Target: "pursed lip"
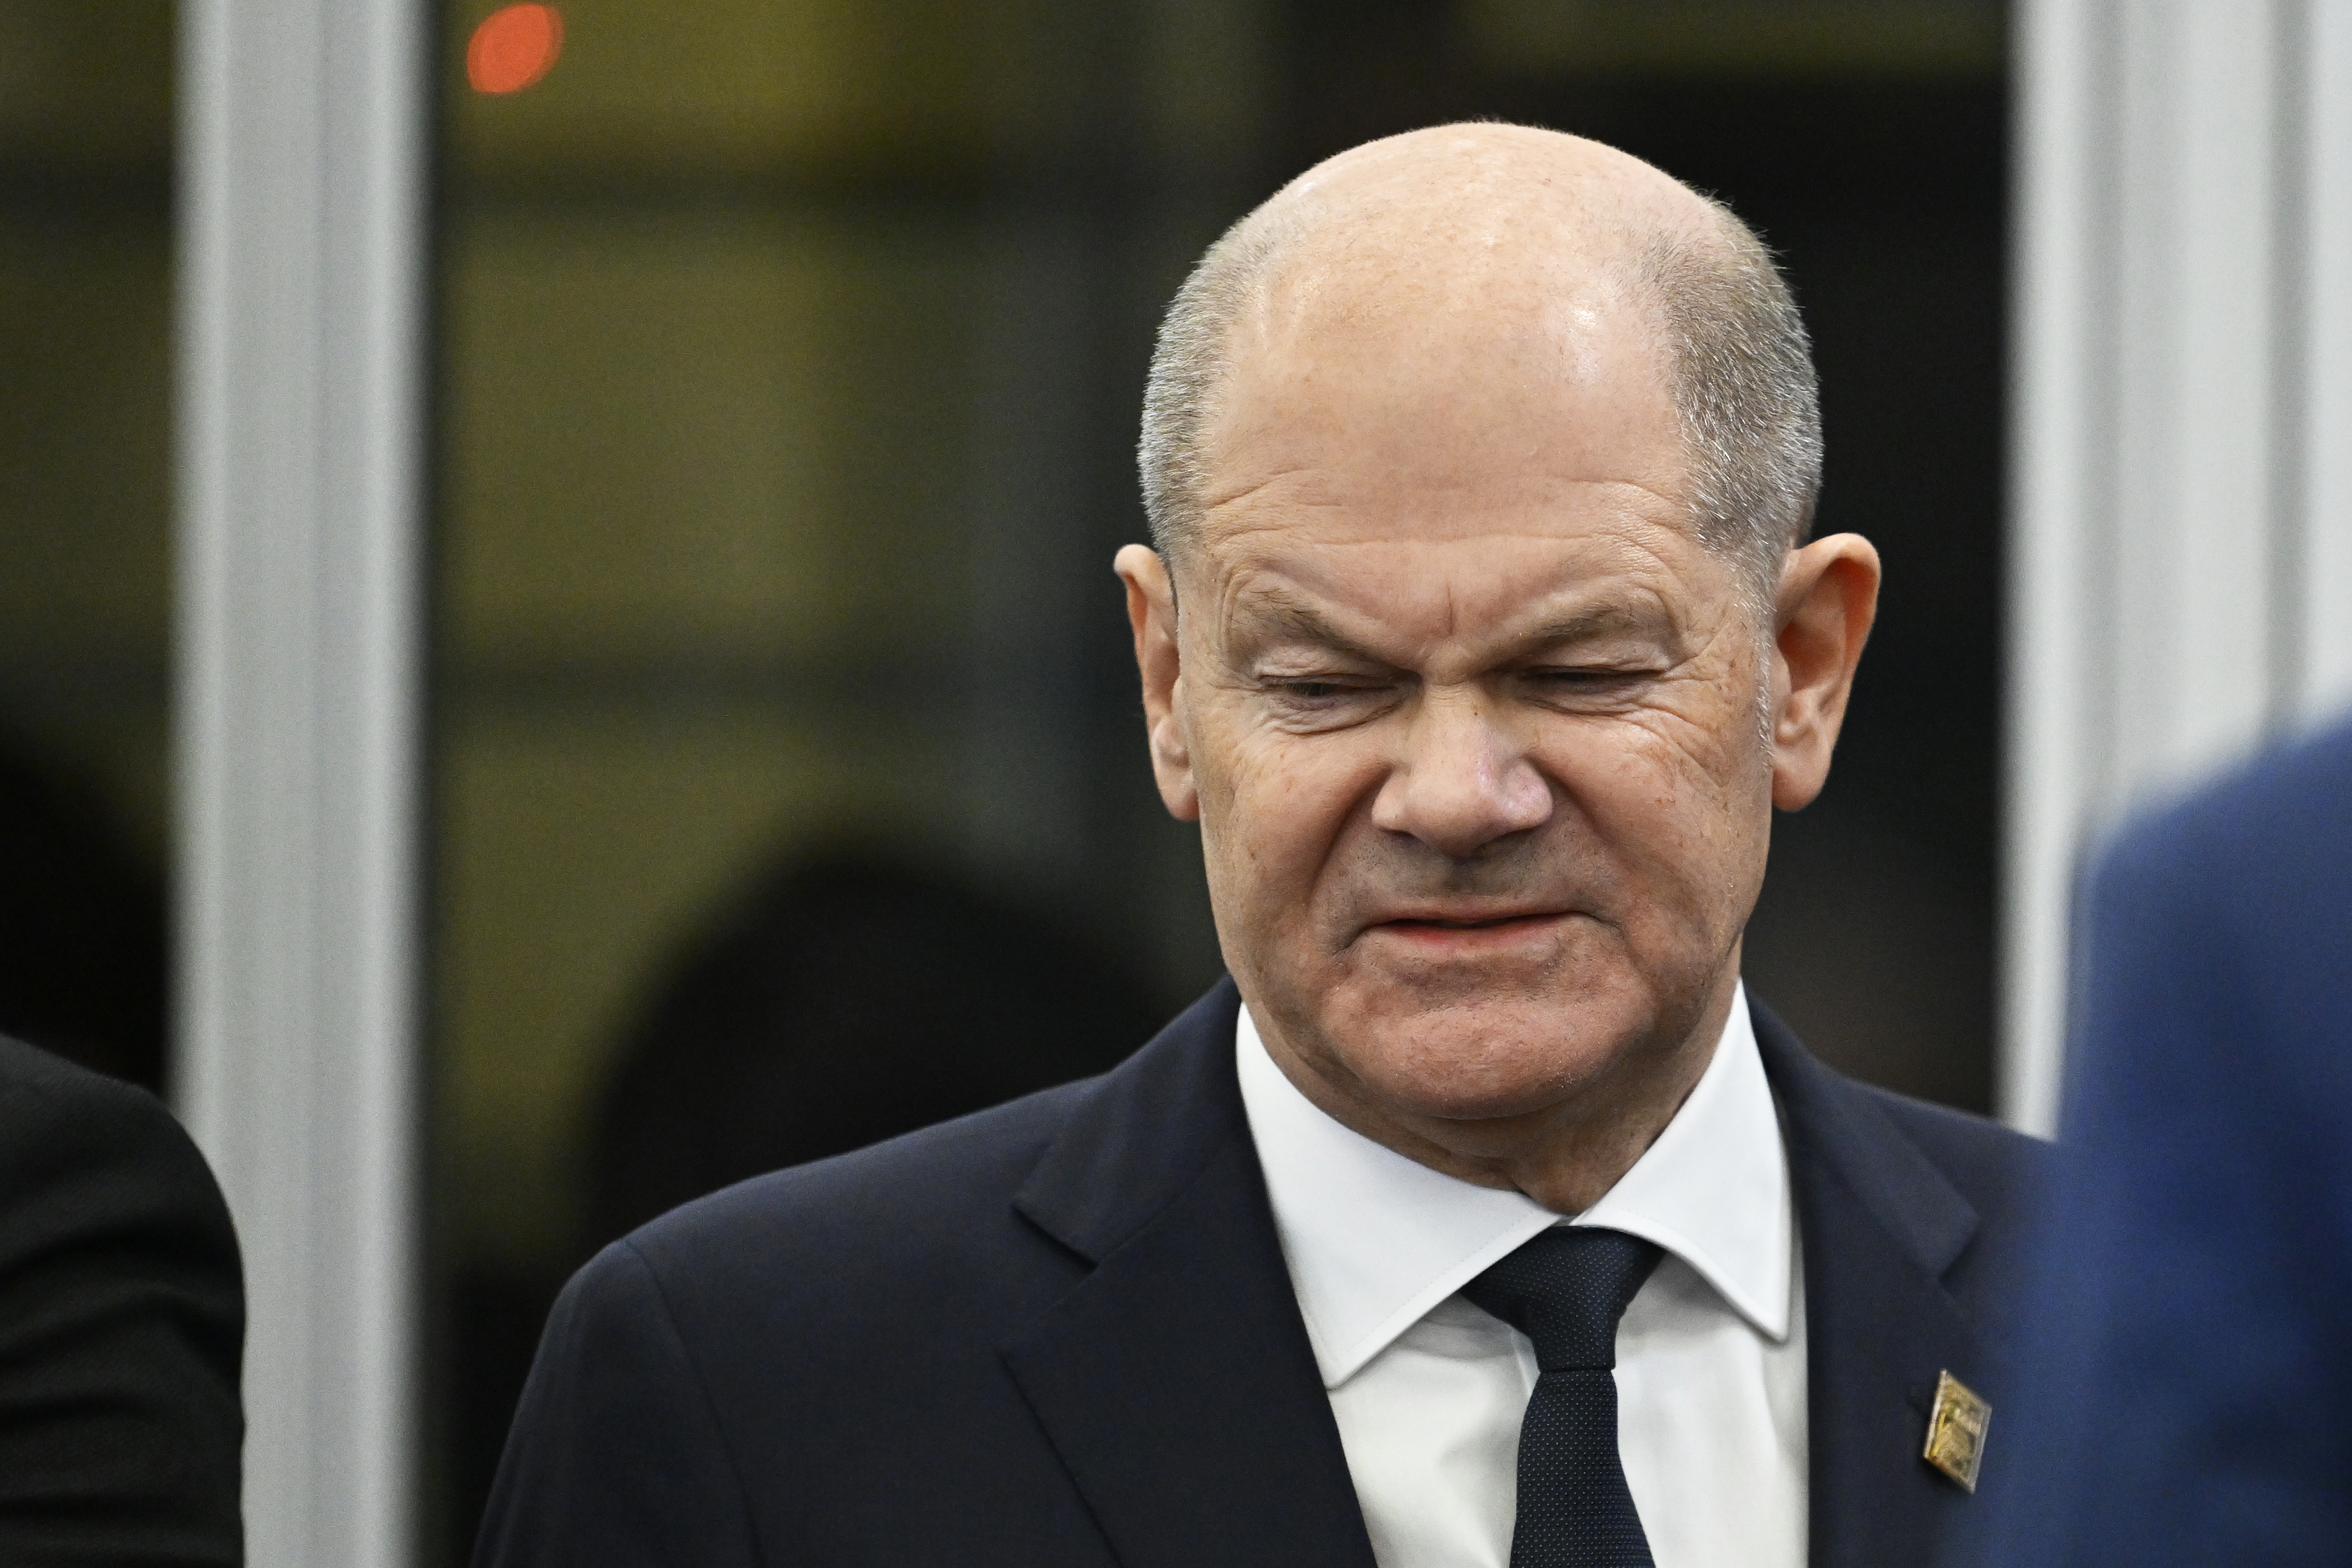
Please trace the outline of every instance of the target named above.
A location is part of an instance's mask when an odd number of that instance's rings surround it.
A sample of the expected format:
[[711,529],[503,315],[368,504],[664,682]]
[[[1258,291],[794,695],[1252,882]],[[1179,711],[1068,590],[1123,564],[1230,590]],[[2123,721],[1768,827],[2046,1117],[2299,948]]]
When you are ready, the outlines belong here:
[[1381,931],[1415,939],[1432,941],[1475,940],[1482,936],[1507,936],[1528,931],[1566,918],[1571,911],[1555,907],[1472,905],[1436,905],[1388,911],[1364,927],[1367,933]]

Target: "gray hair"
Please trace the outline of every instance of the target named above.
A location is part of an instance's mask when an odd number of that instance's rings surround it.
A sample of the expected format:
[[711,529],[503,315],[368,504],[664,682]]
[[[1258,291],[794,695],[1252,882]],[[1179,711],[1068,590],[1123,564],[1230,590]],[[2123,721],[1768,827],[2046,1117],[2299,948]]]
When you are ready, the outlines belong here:
[[[1713,241],[1659,237],[1641,250],[1635,279],[1672,353],[1672,387],[1688,460],[1693,525],[1701,542],[1731,560],[1757,612],[1769,610],[1784,555],[1809,533],[1821,479],[1822,446],[1817,383],[1809,338],[1787,283],[1762,241],[1722,203],[1703,196],[1717,219]],[[1237,222],[1204,253],[1176,294],[1161,322],[1150,370],[1137,455],[1153,545],[1171,562],[1200,529],[1206,477],[1201,443],[1222,384],[1234,329],[1303,226],[1288,212],[1261,209]]]

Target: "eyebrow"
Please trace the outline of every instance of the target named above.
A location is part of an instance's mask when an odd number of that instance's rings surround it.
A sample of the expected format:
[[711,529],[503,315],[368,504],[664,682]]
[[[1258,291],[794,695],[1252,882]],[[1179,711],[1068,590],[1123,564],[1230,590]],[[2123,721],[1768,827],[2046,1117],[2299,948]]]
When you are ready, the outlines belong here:
[[[1612,602],[1589,605],[1546,623],[1516,642],[1523,654],[1622,632],[1640,634],[1664,633],[1671,619],[1660,611]],[[1348,637],[1314,607],[1286,595],[1265,595],[1248,605],[1249,610],[1281,631],[1370,663],[1388,665],[1391,661]]]
[[1302,640],[1317,643],[1374,662],[1386,662],[1343,634],[1313,607],[1284,596],[1268,595],[1251,607],[1272,626]]
[[1542,626],[1524,642],[1530,648],[1582,641],[1616,633],[1655,633],[1666,630],[1671,619],[1656,607],[1639,608],[1611,601],[1591,605]]

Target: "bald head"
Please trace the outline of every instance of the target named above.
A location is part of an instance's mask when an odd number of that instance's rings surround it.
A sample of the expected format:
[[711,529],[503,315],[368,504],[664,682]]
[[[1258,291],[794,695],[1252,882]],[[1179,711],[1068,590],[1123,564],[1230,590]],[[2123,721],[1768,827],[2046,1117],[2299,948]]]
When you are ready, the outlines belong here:
[[1497,395],[1634,325],[1657,385],[1675,406],[1686,463],[1682,493],[1697,536],[1737,562],[1753,596],[1767,596],[1783,554],[1809,528],[1820,467],[1818,410],[1809,348],[1792,301],[1763,247],[1727,210],[1633,156],[1580,138],[1530,128],[1481,123],[1437,127],[1363,144],[1310,169],[1234,226],[1202,257],[1164,319],[1147,393],[1139,459],[1155,544],[1173,561],[1184,557],[1213,503],[1219,422],[1234,369],[1268,360],[1311,367],[1319,343],[1376,348],[1407,375],[1448,366],[1473,395]]

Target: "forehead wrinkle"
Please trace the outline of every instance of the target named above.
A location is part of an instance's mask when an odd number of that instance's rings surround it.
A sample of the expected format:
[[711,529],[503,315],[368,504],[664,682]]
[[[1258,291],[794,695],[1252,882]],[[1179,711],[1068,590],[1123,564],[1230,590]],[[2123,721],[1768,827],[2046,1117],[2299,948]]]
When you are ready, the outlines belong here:
[[[1574,506],[1622,506],[1646,521],[1682,530],[1688,524],[1688,500],[1679,494],[1686,478],[1678,468],[1639,460],[1639,455],[1622,455],[1608,464],[1565,461],[1555,446],[1530,454],[1538,465],[1518,494],[1494,495],[1491,468],[1465,460],[1433,463],[1390,456],[1370,471],[1346,459],[1358,456],[1342,442],[1306,439],[1286,432],[1261,439],[1278,449],[1267,455],[1280,465],[1261,474],[1225,453],[1220,468],[1243,469],[1216,489],[1220,476],[1212,475],[1202,514],[1202,543],[1212,544],[1286,526],[1281,515],[1256,521],[1235,520],[1236,508],[1246,517],[1254,501],[1281,512],[1343,510],[1382,517],[1391,532],[1361,531],[1365,542],[1410,542],[1416,536],[1410,519],[1396,514],[1491,518],[1502,511],[1542,512]],[[1484,529],[1497,537],[1546,537],[1541,529],[1519,526]],[[1462,505],[1461,497],[1485,498],[1475,505]],[[1681,454],[1661,453],[1670,463]]]
[[[1294,502],[1269,515],[1228,515],[1171,563],[1171,573],[1202,584],[1202,592],[1230,601],[1254,592],[1235,585],[1265,573],[1300,579],[1310,593],[1329,570],[1314,559],[1318,554],[1402,548],[1412,552],[1443,552],[1474,539],[1493,544],[1517,542],[1598,551],[1605,564],[1583,575],[1585,586],[1595,587],[1604,576],[1646,576],[1654,572],[1679,574],[1648,531],[1652,530],[1696,544],[1694,531],[1678,517],[1669,521],[1637,504],[1629,509],[1643,527],[1632,533],[1568,536],[1537,526],[1490,528],[1446,536],[1406,526],[1374,530],[1357,525],[1346,528],[1347,537],[1308,537],[1286,545],[1282,536],[1307,531],[1297,517],[1284,515]],[[1578,481],[1582,486],[1629,490],[1667,513],[1676,505],[1656,490],[1630,480]],[[1295,502],[1298,508],[1350,516],[1345,501]],[[1271,538],[1275,544],[1251,543]]]
[[[1312,473],[1318,465],[1303,462],[1281,468],[1261,478],[1253,479],[1228,494],[1219,495],[1206,502],[1202,509],[1203,521],[1295,476]],[[1328,508],[1344,504],[1337,500],[1304,497],[1290,500],[1284,504],[1309,508]]]

